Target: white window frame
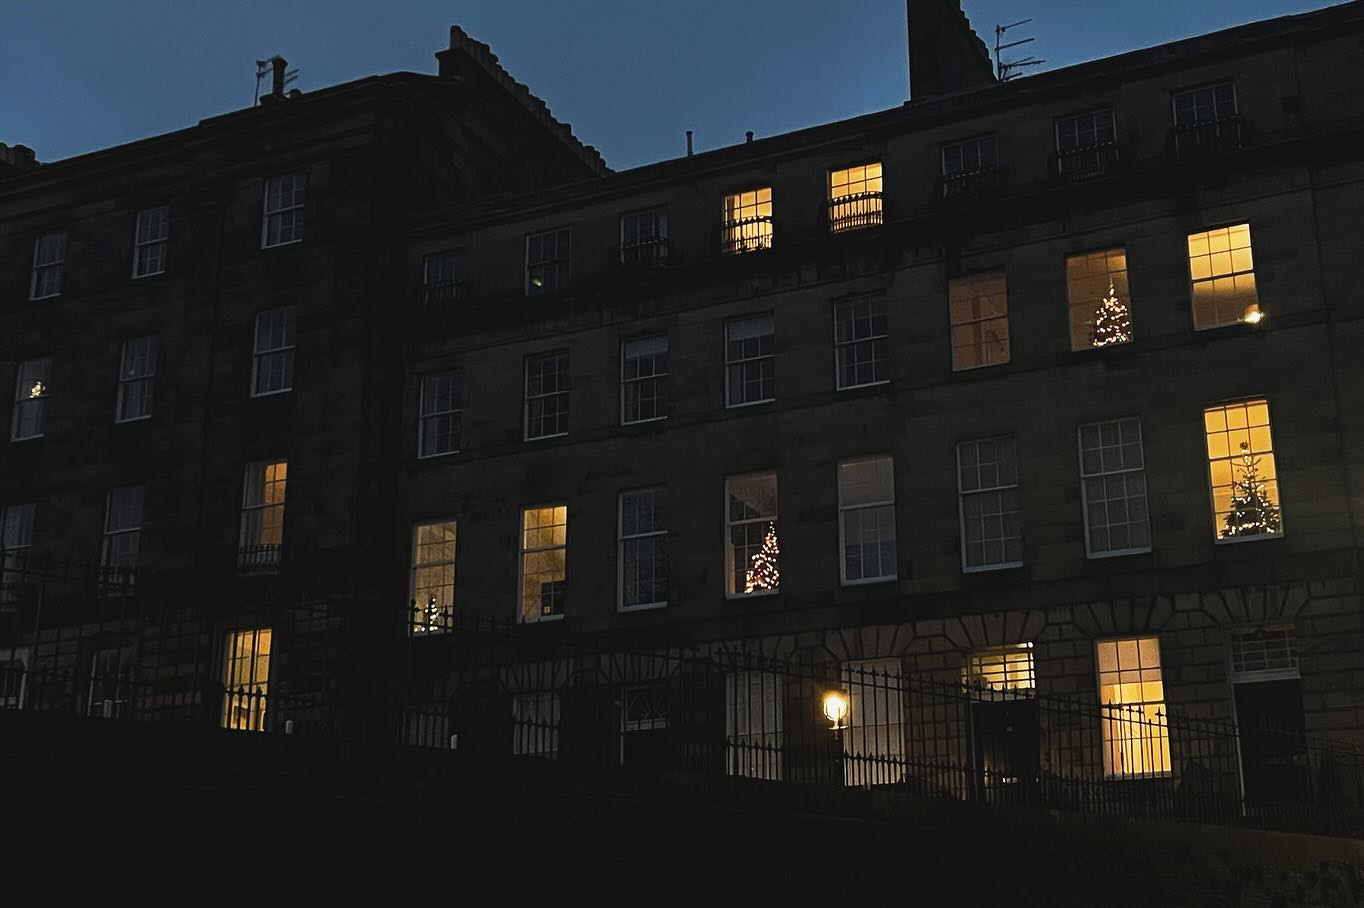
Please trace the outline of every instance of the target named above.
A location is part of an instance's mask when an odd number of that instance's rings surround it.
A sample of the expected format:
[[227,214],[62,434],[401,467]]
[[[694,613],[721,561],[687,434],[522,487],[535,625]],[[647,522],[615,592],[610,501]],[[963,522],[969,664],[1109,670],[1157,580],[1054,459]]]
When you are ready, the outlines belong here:
[[[1260,303],[1259,280],[1255,266],[1254,233],[1250,222],[1245,220],[1190,232],[1186,236],[1186,265],[1189,277],[1189,299],[1192,323],[1195,331],[1211,331],[1245,324],[1246,311],[1258,311]],[[1234,283],[1248,279],[1253,286],[1253,292],[1237,299],[1241,313],[1235,320],[1217,320],[1217,301],[1213,300],[1214,322],[1200,325],[1198,305],[1198,287],[1205,284],[1214,287],[1218,281],[1229,279]],[[1204,242],[1210,244],[1212,235],[1225,230],[1228,235],[1228,250],[1225,254],[1230,258],[1230,270],[1214,272],[1212,264],[1221,253],[1211,251],[1195,256],[1190,246],[1195,237],[1202,237]],[[1209,259],[1209,274],[1205,277],[1196,277],[1194,271],[1194,258],[1205,258]],[[1231,248],[1232,231],[1238,231],[1244,227],[1246,234],[1247,246]],[[1238,270],[1234,264],[1237,249],[1245,249],[1250,267]],[[1243,298],[1247,305],[1239,305]]]
[[[988,172],[999,169],[998,138],[995,133],[987,133],[941,144],[940,156],[943,178]],[[982,150],[987,142],[992,153],[992,161],[985,165]],[[966,167],[967,149],[974,149],[975,167]],[[949,152],[955,152],[959,169],[949,170]]]
[[[1087,559],[1099,559],[1147,553],[1152,551],[1148,489],[1146,483],[1146,468],[1144,450],[1144,435],[1139,417],[1129,416],[1081,424],[1077,428],[1077,452],[1079,468],[1084,536],[1086,555]],[[1142,479],[1141,499],[1145,512],[1147,544],[1097,552],[1092,549],[1090,536],[1089,485],[1087,480],[1121,476],[1125,485],[1134,474],[1140,474]],[[1124,465],[1111,469],[1104,469],[1102,453],[1106,448],[1101,444],[1097,450],[1101,459],[1100,470],[1092,473],[1086,473],[1084,432],[1088,428],[1093,428],[1101,432],[1104,426],[1116,426],[1120,434],[1124,424],[1135,423],[1137,434],[1137,451],[1142,461],[1136,468]],[[1125,500],[1134,500],[1135,496],[1128,495]],[[1104,498],[1105,503],[1116,499]],[[1128,526],[1134,525],[1129,519]],[[1121,441],[1117,447],[1121,450]]]
[[[413,610],[409,620],[409,634],[424,636],[453,630],[456,592],[458,547],[458,521],[452,517],[425,520],[414,524],[412,530],[412,550],[409,591],[409,598]],[[426,604],[418,600],[418,577],[421,570],[448,569],[449,577],[450,599],[436,623],[427,623],[426,618]],[[421,532],[430,527],[450,527],[451,538],[448,553],[442,552],[442,558],[426,561],[422,560]]]
[[[567,563],[569,508],[567,502],[559,502],[523,507],[520,512],[518,526],[517,600],[518,623],[529,624],[561,620],[566,616],[567,596]],[[526,563],[528,555],[552,551],[563,551],[563,577],[559,582],[564,585],[564,600],[558,613],[545,615],[538,611],[533,616],[526,613]],[[562,544],[528,547],[526,543],[526,514],[532,511],[555,510],[564,509],[563,536]],[[551,523],[550,528],[559,526]],[[545,529],[541,526],[535,529]]]
[[[890,353],[889,336],[889,306],[884,296],[873,295],[835,301],[833,308],[833,326],[835,385],[836,390],[844,391],[889,384]],[[885,377],[866,382],[843,384],[843,356],[863,346],[870,345],[873,352],[873,359],[869,360],[876,374],[886,372]],[[852,333],[849,339],[840,341],[839,337],[840,313],[845,307],[858,307],[864,305],[870,308],[864,318],[854,313],[849,321]],[[857,326],[861,323],[867,324],[869,332],[875,330],[874,326],[878,320],[885,322],[885,334],[870,333],[863,336],[857,336]],[[872,310],[879,305],[882,311],[879,316]]]
[[[668,389],[670,344],[667,333],[624,339],[621,344],[621,374],[620,413],[621,425],[635,425],[665,420],[669,403]],[[628,400],[630,387],[641,385],[646,382],[654,382],[663,392],[655,395],[656,410],[662,410],[661,414],[645,418],[633,419],[629,418]],[[639,373],[632,377],[627,374],[627,365],[631,360],[630,351],[631,345],[662,341],[662,349],[649,351],[632,358],[637,362],[647,361],[656,368],[658,356],[663,358],[664,371],[646,374]]]
[[[526,356],[524,360],[523,373],[524,400],[523,407],[523,441],[528,442],[566,436],[569,432],[568,421],[571,411],[572,376],[570,350],[562,349]],[[561,398],[563,405],[555,417],[555,427],[562,430],[536,435],[531,435],[531,401],[542,401],[550,398]],[[562,388],[558,383],[561,372],[556,364],[556,389],[548,393],[543,390],[543,374],[540,394],[532,394],[530,380],[532,363],[538,363],[552,358],[563,362],[562,375],[564,382]],[[542,413],[540,420],[541,427],[545,421]]]
[[[784,734],[784,677],[781,673],[755,670],[740,670],[726,673],[725,703],[726,707],[726,771],[728,775],[778,781],[783,778]],[[756,713],[759,721],[753,722]]]
[[[844,459],[836,465],[836,480],[839,514],[839,559],[840,581],[842,586],[856,586],[897,581],[898,577],[898,540],[894,488],[895,484],[893,455],[887,454]],[[891,516],[891,538],[892,554],[890,567],[892,573],[854,579],[847,577],[847,517],[854,512],[880,510],[889,507]],[[878,463],[884,461],[889,465],[890,498],[853,505],[845,504],[844,468],[857,465]]]
[[513,740],[512,752],[514,756],[536,757],[555,760],[559,751],[559,733],[562,720],[562,703],[558,690],[542,691],[517,692],[512,698]]
[[963,684],[972,700],[987,701],[1031,698],[1037,695],[1035,646],[1031,641],[1015,644],[985,647],[967,652],[963,668]]
[[[306,203],[307,175],[301,171],[268,178],[264,181],[261,249],[274,248],[300,243],[303,239],[303,230],[306,222],[304,209]],[[290,204],[271,208],[272,187],[278,186],[282,202],[284,183],[289,180]],[[285,217],[289,216],[291,238],[286,240],[278,239],[274,242],[269,241],[271,220],[280,224],[278,234],[283,237]]]
[[[1301,679],[1300,656],[1297,644],[1296,627],[1290,623],[1273,622],[1263,625],[1228,628],[1228,672],[1232,684]],[[1270,633],[1283,634],[1287,645],[1284,652],[1287,664],[1271,667],[1251,669],[1237,666],[1237,646],[1239,641]]]
[[[138,485],[114,488],[106,496],[106,506],[101,557],[101,567],[106,572],[117,572],[136,567],[140,548],[140,539],[145,509],[145,486]],[[133,556],[132,564],[114,562],[125,562],[127,552],[117,551],[127,544],[130,536]],[[126,496],[119,508],[115,507],[117,496]],[[123,522],[129,517],[136,517],[131,523]]]
[[[723,484],[724,497],[723,502],[725,525],[724,537],[725,557],[725,594],[727,600],[739,600],[779,595],[781,589],[744,592],[735,581],[733,528],[741,525],[746,526],[756,524],[765,528],[770,524],[776,528],[778,543],[780,545],[780,488],[777,471],[770,470],[730,476],[726,477]],[[775,487],[773,514],[751,518],[733,519],[730,512],[730,483],[758,477],[770,477]],[[731,590],[731,583],[737,588]]]
[[[136,218],[134,236],[134,252],[132,266],[132,279],[138,279],[165,274],[169,233],[169,206],[163,205],[139,211]],[[153,252],[160,257],[154,269],[145,266],[154,259]],[[157,229],[158,233],[152,234],[152,227]]]
[[772,185],[754,187],[725,195],[722,204],[722,251],[726,254],[746,254],[772,248],[775,234],[774,207],[774,195]]
[[[462,369],[452,369],[441,372],[422,375],[419,381],[418,408],[418,442],[417,459],[430,459],[459,453],[462,424]],[[429,424],[440,420],[450,420],[452,425],[450,429],[451,445],[448,449],[425,452]],[[450,408],[445,410],[435,409],[428,410],[428,384],[447,379],[450,383]]]
[[[297,308],[294,304],[257,311],[254,321],[252,370],[251,383],[251,397],[256,398],[291,392],[294,386],[295,370],[295,353],[297,346]],[[268,358],[272,361],[277,357],[286,363],[286,377],[281,387],[262,391],[259,387],[261,365]],[[282,320],[280,329],[281,337],[278,346],[262,348],[262,318],[277,316]]]
[[[1018,468],[1017,445],[1015,435],[999,435],[959,442],[956,447],[956,458],[960,533],[961,543],[961,561],[963,573],[982,573],[992,571],[1013,569],[1023,566],[1022,549],[1024,537],[1022,527],[1021,496],[1021,478]],[[1014,492],[1019,524],[1019,560],[970,566],[968,562],[965,502],[967,496],[984,495],[1009,492]],[[1013,483],[973,489],[968,491],[962,488],[962,450],[965,445],[979,445],[986,442],[999,442],[1007,439],[1013,449],[1015,479]],[[1007,547],[1008,537],[1000,537]]]
[[[669,532],[665,518],[662,529],[654,528],[648,531],[625,534],[625,504],[627,497],[650,494],[663,495],[663,513],[671,517],[667,509],[667,489],[663,485],[639,489],[632,489],[621,492],[618,497],[617,518],[618,535],[617,556],[617,611],[622,612],[649,611],[667,607],[669,603],[667,598],[650,602],[627,605],[625,599],[626,543],[661,539],[664,547],[663,558],[668,562],[667,543]],[[669,575],[665,573],[665,581],[670,581]]]
[[[1100,653],[1101,647],[1108,645],[1119,647],[1115,652],[1115,659],[1122,643],[1135,642],[1138,648],[1138,672],[1143,675],[1150,670],[1140,656],[1141,641],[1154,640],[1162,694],[1165,688],[1163,654],[1158,634],[1153,633],[1096,639],[1094,646],[1095,679],[1100,709],[1102,763],[1105,779],[1146,779],[1167,778],[1173,775],[1174,767],[1168,719],[1168,697],[1164,696],[1159,700],[1141,700],[1130,703],[1110,704],[1103,701],[1104,675]],[[1111,718],[1107,710],[1112,707],[1150,706],[1159,703],[1159,711],[1165,715],[1165,733],[1162,739],[1140,739],[1142,740],[1164,740],[1163,756],[1164,768],[1131,772],[1112,766],[1113,744],[1110,740],[1110,723],[1129,721],[1121,718],[1131,714],[1125,710],[1117,710],[1118,719]],[[1122,678],[1121,672],[1133,670],[1122,667],[1122,662],[1117,662],[1119,684]],[[1137,719],[1143,728],[1152,726],[1159,727],[1157,723]],[[1140,683],[1148,683],[1143,676]]]
[[[668,256],[668,220],[666,207],[660,206],[651,208],[625,212],[620,216],[619,225],[620,240],[619,261],[624,265],[643,264],[664,265]],[[627,223],[632,222],[637,225],[647,219],[651,219],[653,236],[643,239],[637,239],[641,231],[636,229],[636,242],[632,245],[627,245]],[[635,252],[633,258],[627,254],[632,248]]]
[[[1239,98],[1235,79],[1223,79],[1171,92],[1171,107],[1172,125],[1177,129],[1182,127],[1187,128],[1218,122],[1229,117],[1236,117],[1239,113]],[[1212,93],[1213,112],[1211,118],[1195,118],[1192,122],[1180,123],[1178,115],[1178,100],[1185,96],[1194,96],[1204,91]],[[1228,85],[1231,89],[1231,113],[1217,113],[1216,89]]]
[[[1071,352],[1079,352],[1100,349],[1120,343],[1131,343],[1136,338],[1126,246],[1119,245],[1066,255],[1067,310]],[[1127,309],[1129,340],[1101,346],[1094,344],[1094,318],[1110,286],[1117,298]],[[1102,286],[1098,300],[1080,298],[1087,288],[1083,285]],[[1076,327],[1088,328],[1085,344],[1076,345]],[[1072,264],[1083,265],[1084,275],[1072,278]],[[1101,273],[1093,266],[1102,257],[1103,277],[1098,280],[1093,279]],[[1113,263],[1120,256],[1122,268],[1114,268]],[[1089,321],[1077,321],[1077,316],[1089,315]]]
[[884,219],[884,169],[882,161],[866,161],[862,163],[828,170],[827,182],[829,231],[836,234],[882,225]]
[[[153,413],[154,391],[159,355],[159,340],[157,335],[145,335],[124,340],[121,348],[115,423],[125,423],[150,419]],[[134,385],[141,386],[145,385],[147,389],[145,400],[146,412],[132,416],[125,415],[129,398],[129,388]]]
[[[549,295],[566,289],[571,284],[572,264],[572,228],[568,225],[529,233],[525,236],[524,292],[526,296]],[[554,287],[548,286],[547,281],[537,288],[533,286],[531,277],[533,268],[552,269],[555,279]],[[541,257],[535,261],[531,260],[531,241],[540,241]],[[554,247],[553,257],[548,258],[544,257],[545,242],[552,240]],[[567,250],[561,256],[559,246],[562,237],[567,237]]]
[[[244,572],[270,573],[277,570],[283,547],[287,497],[288,459],[255,461],[247,465],[244,478],[239,540],[239,551],[254,550],[262,557],[252,559],[252,564],[245,567]],[[268,525],[266,511],[279,511],[277,542],[264,542]],[[275,485],[283,486],[279,501],[271,501],[266,489]],[[284,466],[284,477],[271,478],[271,467]],[[253,484],[259,488],[260,501],[252,499]],[[266,546],[275,546],[273,557],[265,556]],[[253,476],[259,473],[259,481],[253,483]]]
[[[65,254],[67,248],[68,236],[66,231],[60,230],[37,235],[34,242],[33,263],[30,286],[30,300],[48,299],[60,296],[63,291]],[[52,272],[56,273],[55,290],[39,294],[40,277]],[[52,241],[56,248],[55,257],[44,258],[44,241]]]
[[[1214,541],[1216,545],[1229,545],[1281,539],[1286,535],[1286,522],[1281,480],[1273,435],[1273,416],[1269,408],[1268,396],[1255,396],[1217,402],[1203,407],[1201,426],[1204,456],[1207,467],[1207,480]],[[1264,427],[1269,438],[1269,447],[1267,451],[1256,450],[1252,452],[1262,460],[1267,455],[1273,464],[1274,505],[1278,508],[1279,530],[1275,533],[1238,536],[1223,536],[1221,532],[1223,515],[1217,511],[1216,488],[1213,483],[1212,469],[1214,461],[1227,461],[1231,469],[1232,480],[1236,479],[1234,463],[1239,455],[1229,452],[1227,457],[1213,458],[1208,450],[1209,432],[1207,425],[1207,417],[1210,411],[1221,410],[1225,418],[1227,408],[1241,406],[1248,408],[1254,405],[1265,406],[1267,423]],[[1242,430],[1229,428],[1217,434],[1227,434],[1230,442],[1231,434]]]
[[[951,280],[948,289],[950,342],[953,372],[963,372],[1006,365],[1012,361],[1012,344],[1007,275],[1003,269],[960,276]],[[999,295],[1003,302],[1003,314],[980,314],[979,302],[981,294],[972,292],[970,317],[959,322],[955,320],[956,314],[955,298],[958,287],[980,284],[998,281]],[[992,344],[984,335],[986,326],[995,323],[1003,323],[1003,358],[997,359],[987,353],[992,350]],[[957,343],[957,328],[971,328],[972,339],[969,348]],[[967,364],[960,361],[959,351],[963,349],[971,349],[975,362]],[[999,337],[992,343],[999,344]]]
[[[770,403],[776,400],[776,332],[775,317],[773,312],[729,319],[725,323],[725,403],[727,410]],[[771,396],[734,403],[732,375],[735,369],[744,370],[750,367],[756,367],[761,371],[765,363],[770,363],[771,373]],[[742,344],[760,340],[765,337],[770,338],[771,353],[752,355],[740,355],[736,358],[731,358],[731,332],[736,326],[766,321],[770,331],[766,334],[752,334],[739,339],[738,343]],[[759,374],[759,388],[767,381]]]
[[[12,414],[10,441],[17,442],[44,438],[46,432],[47,403],[50,397],[50,388],[52,360],[49,356],[20,361],[16,373],[15,395]],[[21,415],[27,407],[36,407],[39,415],[37,419],[38,431],[20,435]],[[41,385],[38,394],[32,392]]]
[[[458,301],[459,294],[455,289],[463,286],[465,267],[465,248],[459,247],[426,254],[423,258],[422,292],[425,305],[453,303]],[[431,292],[435,289],[445,290],[448,286],[449,291],[446,295],[447,299],[437,300]]]

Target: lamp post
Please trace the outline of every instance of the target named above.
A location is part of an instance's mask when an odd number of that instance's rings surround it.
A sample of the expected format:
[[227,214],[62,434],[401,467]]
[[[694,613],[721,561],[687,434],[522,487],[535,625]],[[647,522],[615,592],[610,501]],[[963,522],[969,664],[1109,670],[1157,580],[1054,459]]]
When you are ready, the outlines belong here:
[[842,733],[847,726],[850,704],[849,695],[844,690],[832,689],[825,692],[822,703],[824,717],[830,721],[835,743],[834,760],[834,779],[840,781],[843,752]]

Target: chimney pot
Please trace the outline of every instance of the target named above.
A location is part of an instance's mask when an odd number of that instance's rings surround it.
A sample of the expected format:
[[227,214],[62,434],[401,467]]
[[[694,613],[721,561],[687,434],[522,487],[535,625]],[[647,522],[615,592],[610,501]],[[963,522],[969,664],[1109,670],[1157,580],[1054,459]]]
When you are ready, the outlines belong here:
[[751,143],[754,138],[754,132],[750,130],[746,132],[746,142]]
[[271,62],[273,70],[273,80],[272,95],[277,98],[284,98],[285,73],[287,66],[287,60],[281,56],[277,55],[271,58]]

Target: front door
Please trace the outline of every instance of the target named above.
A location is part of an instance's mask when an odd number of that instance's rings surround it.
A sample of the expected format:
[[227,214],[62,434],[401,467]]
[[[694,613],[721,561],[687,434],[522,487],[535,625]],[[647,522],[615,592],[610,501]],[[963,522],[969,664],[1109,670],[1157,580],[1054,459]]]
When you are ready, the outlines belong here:
[[1295,678],[1235,683],[1234,691],[1246,804],[1253,806],[1257,803],[1299,802],[1310,798],[1310,780],[1305,739],[1304,717],[1299,680]]
[[997,695],[993,698],[972,700],[971,709],[973,752],[973,794],[982,800],[1015,803],[1029,800],[1038,783],[1040,755],[1039,725],[1037,702],[1033,697],[1005,695]]

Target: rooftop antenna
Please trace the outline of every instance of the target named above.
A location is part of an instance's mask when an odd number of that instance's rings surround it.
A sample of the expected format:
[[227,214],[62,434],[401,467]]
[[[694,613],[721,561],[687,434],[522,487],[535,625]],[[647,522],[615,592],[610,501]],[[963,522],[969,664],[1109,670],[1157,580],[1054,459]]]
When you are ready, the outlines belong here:
[[[263,79],[271,74],[276,60],[284,60],[277,54],[263,60],[259,59],[255,60],[256,66],[255,89],[253,99],[253,106],[259,105],[260,96],[260,85]],[[296,68],[284,73],[284,77],[280,88],[286,87],[297,79],[300,70]]]
[[1000,82],[1008,81],[1019,75],[1021,70],[1027,67],[1043,65],[1046,61],[1033,56],[1029,56],[1019,60],[1005,62],[1002,57],[1002,52],[1035,41],[1033,36],[1006,43],[1004,37],[1007,31],[1034,21],[1030,18],[1007,25],[996,25],[994,54],[996,67],[996,77]]

